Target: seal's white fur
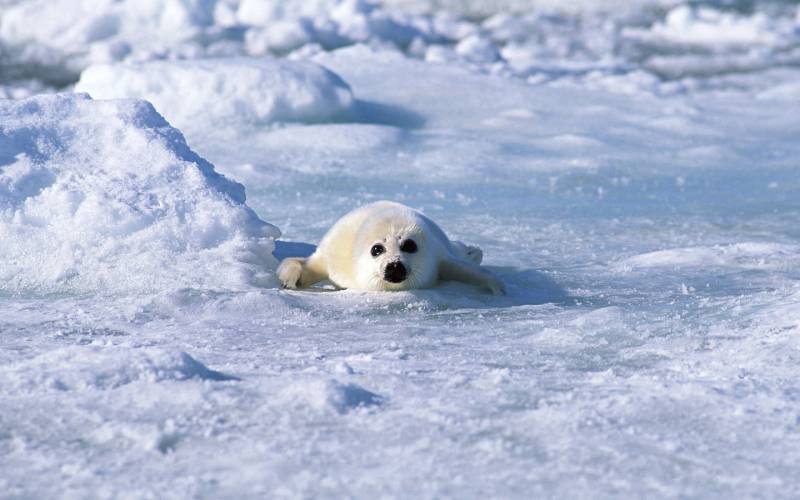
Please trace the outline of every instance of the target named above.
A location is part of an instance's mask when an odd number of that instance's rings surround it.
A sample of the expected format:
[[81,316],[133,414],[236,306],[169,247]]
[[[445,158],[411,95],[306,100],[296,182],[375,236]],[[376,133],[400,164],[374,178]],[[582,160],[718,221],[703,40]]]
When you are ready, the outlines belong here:
[[[305,288],[326,278],[339,287],[366,290],[400,290],[431,287],[440,279],[461,281],[486,287],[496,294],[505,293],[502,283],[479,266],[483,256],[480,249],[449,240],[443,231],[431,220],[420,213],[402,204],[386,201],[380,201],[359,208],[345,215],[325,235],[316,250],[308,259],[294,258],[285,259],[278,268],[278,277],[286,288]],[[406,279],[398,284],[384,280],[384,270],[389,262],[402,262],[408,272]],[[400,245],[410,238],[418,245],[415,253],[401,252]],[[376,258],[371,255],[370,250],[378,242],[386,250]]]

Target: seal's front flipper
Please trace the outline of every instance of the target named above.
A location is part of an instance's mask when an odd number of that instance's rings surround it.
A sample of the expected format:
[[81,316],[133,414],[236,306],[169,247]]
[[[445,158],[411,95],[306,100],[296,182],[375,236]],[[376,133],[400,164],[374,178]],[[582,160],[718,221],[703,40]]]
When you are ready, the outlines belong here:
[[322,280],[327,278],[327,274],[320,265],[319,260],[314,254],[309,259],[299,258],[288,258],[283,260],[278,268],[277,273],[279,279],[283,287],[291,289],[302,288],[308,287]]

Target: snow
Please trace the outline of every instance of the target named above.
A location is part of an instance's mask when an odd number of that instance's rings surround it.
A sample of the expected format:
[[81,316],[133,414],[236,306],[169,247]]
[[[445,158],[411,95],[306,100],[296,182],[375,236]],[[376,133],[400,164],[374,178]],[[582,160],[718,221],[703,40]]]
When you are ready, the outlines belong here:
[[[668,12],[663,23],[657,23],[641,35],[679,44],[718,46],[733,45],[767,45],[774,44],[778,38],[777,30],[772,27],[768,26],[769,19],[762,13],[746,16],[724,13],[714,9],[704,7],[692,8],[685,5],[681,5]],[[637,34],[638,32],[634,30],[628,34]]]
[[0,237],[4,243],[0,249],[0,291],[7,293],[45,293],[159,290],[174,286],[219,286],[236,288],[260,281],[269,282],[276,261],[271,257],[272,239],[280,234],[276,228],[260,220],[245,204],[244,186],[215,173],[213,166],[189,149],[179,131],[169,126],[147,101],[94,101],[81,94],[61,94],[0,103]]
[[[337,75],[313,63],[262,59],[203,59],[177,62],[154,61],[136,64],[104,65],[91,66],[84,71],[76,86],[76,91],[88,93],[96,98],[107,99],[137,96],[150,102],[163,112],[169,121],[194,139],[199,127],[213,126],[210,136],[230,131],[235,135],[275,123],[297,122],[308,123],[332,121],[344,117],[351,111],[353,100],[351,89]],[[198,143],[205,142],[203,137],[196,137]]]
[[[280,2],[250,0],[162,0],[80,1],[15,0],[0,6],[0,43],[5,80],[32,80],[59,88],[77,81],[82,70],[93,64],[216,57],[276,55],[303,58],[312,53],[360,43],[396,48],[414,57],[436,61],[459,60],[480,70],[508,74],[547,84],[582,84],[588,78],[612,91],[672,93],[707,84],[704,78],[732,72],[746,79],[747,71],[798,65],[798,9],[789,2],[758,1],[749,9],[736,5],[700,4],[675,1],[605,2],[562,2],[509,0],[505,2],[459,1],[442,2],[394,0],[383,6],[364,0],[284,0]],[[59,14],[42,16],[42,11]]]
[[795,246],[768,243],[752,242],[744,242],[724,246],[677,248],[649,252],[624,259],[621,265],[628,268],[643,268],[665,266],[679,268],[685,266],[716,266],[750,268],[754,269],[781,266],[789,267],[798,250]]
[[[7,394],[28,394],[40,391],[78,391],[115,389],[138,381],[159,382],[167,380],[185,380],[193,378],[218,381],[231,380],[236,378],[209,369],[184,352],[172,352],[156,349],[109,350],[91,346],[73,346],[55,350],[21,363],[3,367],[4,381],[3,392]],[[29,373],[35,373],[35,378],[27,378]]]
[[[15,99],[0,102],[0,497],[494,497],[752,497],[799,497],[800,244],[797,163],[800,153],[797,95],[800,11],[792,2],[603,2],[394,0],[381,4],[350,0],[258,2],[250,0],[54,2],[0,0],[0,95]],[[509,294],[497,297],[458,283],[399,293],[280,290],[273,275],[278,258],[310,254],[328,228],[350,209],[383,198],[420,208],[452,237],[482,247],[488,268],[505,282]]]

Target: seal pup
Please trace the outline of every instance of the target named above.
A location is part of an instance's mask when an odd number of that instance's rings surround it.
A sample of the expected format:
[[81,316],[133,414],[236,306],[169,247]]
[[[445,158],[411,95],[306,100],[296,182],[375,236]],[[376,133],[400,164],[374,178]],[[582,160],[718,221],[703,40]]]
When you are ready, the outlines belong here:
[[305,288],[326,279],[340,288],[376,291],[405,290],[431,287],[441,280],[453,280],[483,287],[495,294],[505,294],[505,288],[501,281],[480,266],[483,254],[479,248],[450,240],[432,220],[412,208],[391,201],[378,201],[353,210],[337,221],[325,235],[314,253],[309,258],[285,258],[276,272],[283,287],[292,289]]

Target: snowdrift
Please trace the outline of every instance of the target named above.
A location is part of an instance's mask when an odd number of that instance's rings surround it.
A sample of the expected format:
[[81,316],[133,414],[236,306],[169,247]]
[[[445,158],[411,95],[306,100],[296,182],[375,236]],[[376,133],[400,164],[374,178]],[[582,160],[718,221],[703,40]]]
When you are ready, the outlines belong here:
[[96,101],[79,94],[58,94],[0,103],[0,291],[11,293],[62,293],[95,291],[139,291],[171,289],[177,287],[218,287],[233,288],[268,283],[275,263],[270,253],[279,231],[259,218],[245,203],[244,187],[216,173],[213,166],[190,149],[179,131],[171,127],[149,103],[136,100]]
[[185,352],[156,348],[132,348],[124,346],[105,348],[94,346],[72,346],[52,351],[29,360],[4,366],[0,369],[3,381],[0,385],[0,394],[28,394],[38,392],[93,391],[112,390],[134,383],[149,384],[164,382],[180,382],[190,380],[205,381],[237,381],[236,377],[210,369]]
[[83,72],[75,90],[87,92],[96,98],[122,98],[134,96],[148,100],[173,123],[191,138],[201,124],[206,130],[211,122],[215,134],[225,130],[241,131],[266,126],[278,122],[320,123],[344,117],[350,112],[354,99],[349,86],[336,74],[314,63],[277,60],[235,58],[231,59],[207,59],[187,61],[157,61],[135,64],[103,65],[92,66]]

